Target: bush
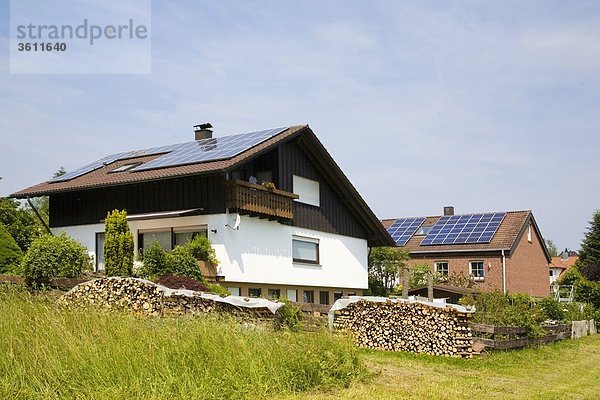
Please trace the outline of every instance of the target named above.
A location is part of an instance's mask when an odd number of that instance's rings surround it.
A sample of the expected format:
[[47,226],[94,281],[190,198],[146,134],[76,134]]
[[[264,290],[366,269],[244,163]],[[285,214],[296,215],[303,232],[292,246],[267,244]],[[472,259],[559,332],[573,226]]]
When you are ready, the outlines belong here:
[[4,225],[0,221],[0,273],[12,273],[18,270],[23,255],[20,248],[14,239],[6,229]]
[[105,222],[105,242],[104,247],[106,276],[121,276],[126,277],[132,275],[133,271],[134,243],[132,234],[131,234],[127,220],[127,213],[123,211],[114,210],[107,215]]
[[301,311],[299,307],[294,307],[290,301],[286,297],[281,296],[278,301],[283,303],[283,306],[278,309],[277,312],[282,318],[283,325],[289,329],[294,332],[298,332],[300,327],[300,317]]
[[212,248],[210,240],[206,236],[202,235],[196,235],[190,242],[186,243],[184,247],[186,247],[197,260],[206,261],[210,262],[215,267],[219,264],[214,249]]
[[156,283],[167,287],[173,289],[184,289],[205,292],[211,291],[205,284],[194,279],[189,277],[182,276],[166,275],[156,280]]
[[157,241],[154,241],[151,246],[144,249],[143,256],[143,265],[138,274],[142,277],[152,279],[158,276],[168,275],[167,266],[167,253]]
[[69,237],[64,232],[56,236],[44,235],[34,239],[29,249],[23,258],[21,266],[28,285],[35,286],[49,283],[49,280],[56,277],[74,278],[80,275],[82,272],[91,268],[91,260],[87,253],[86,248],[79,243]]
[[539,301],[538,304],[543,311],[546,315],[548,319],[561,321],[565,321],[565,314],[563,305],[555,299],[548,297],[549,298],[544,298]]
[[205,281],[202,275],[196,259],[189,248],[185,246],[178,246],[170,252],[166,254],[166,273],[173,275],[181,275],[190,277],[199,281]]
[[560,285],[572,285],[576,282],[582,279],[584,279],[583,277],[576,266],[569,268],[566,272],[562,274],[558,281],[559,286]]
[[589,303],[594,306],[595,309],[600,309],[600,282],[595,282],[589,281],[585,279],[581,279],[575,283],[574,288],[574,296],[575,300],[580,302]]
[[209,283],[205,283],[209,290],[214,294],[216,294],[222,297],[230,296],[231,294],[226,288],[218,284]]

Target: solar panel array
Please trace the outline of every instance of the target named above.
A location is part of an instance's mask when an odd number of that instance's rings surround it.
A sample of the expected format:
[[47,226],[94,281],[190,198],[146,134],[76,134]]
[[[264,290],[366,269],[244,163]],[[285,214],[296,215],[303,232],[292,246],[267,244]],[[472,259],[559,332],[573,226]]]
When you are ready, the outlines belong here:
[[147,149],[114,154],[110,155],[90,164],[51,180],[49,182],[58,182],[67,181],[103,167],[116,161],[131,158],[166,153],[166,154],[130,170],[137,171],[155,169],[231,158],[288,129],[284,127],[217,138],[209,138],[196,141],[163,146]]
[[504,211],[497,213],[471,214],[447,216],[442,216],[431,229],[421,243],[422,245],[461,244],[476,243],[489,243],[500,225],[506,214]]
[[226,159],[230,158],[270,138],[286,129],[285,128],[272,129],[218,138],[209,138],[187,143],[183,146],[170,152],[167,154],[132,169],[131,171],[137,171],[161,168],[189,164]]
[[387,228],[388,233],[390,234],[398,246],[404,246],[417,230],[425,220],[427,218],[421,217],[416,217],[414,218],[405,218],[397,219],[391,226]]

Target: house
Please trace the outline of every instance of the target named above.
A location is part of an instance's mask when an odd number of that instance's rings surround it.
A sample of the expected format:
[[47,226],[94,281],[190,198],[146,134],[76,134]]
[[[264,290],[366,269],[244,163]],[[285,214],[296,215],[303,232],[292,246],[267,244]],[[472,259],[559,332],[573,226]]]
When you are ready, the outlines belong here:
[[575,264],[579,258],[578,252],[574,251],[570,251],[566,249],[558,256],[552,257],[551,262],[549,266],[549,276],[551,285],[557,281],[564,272],[565,272]]
[[51,230],[62,231],[81,242],[95,259],[96,269],[103,270],[104,217],[113,209],[126,209],[137,253],[157,240],[167,251],[198,234],[205,234],[211,240],[219,262],[217,279],[235,295],[265,297],[285,296],[292,301],[327,304],[342,296],[360,294],[368,287],[367,259],[368,247],[394,245],[393,241],[374,214],[309,127],[305,125],[280,128],[214,138],[211,124],[195,125],[195,141],[111,155],[67,174],[14,193],[13,198],[49,196]]
[[394,239],[397,246],[402,246],[409,251],[410,257],[409,265],[425,264],[442,276],[461,273],[474,279],[476,288],[487,291],[496,290],[513,293],[524,293],[539,297],[548,296],[550,292],[548,282],[548,266],[551,259],[538,226],[531,211],[516,211],[454,215],[454,207],[444,207],[444,215],[427,217],[388,219],[382,221],[383,225]]

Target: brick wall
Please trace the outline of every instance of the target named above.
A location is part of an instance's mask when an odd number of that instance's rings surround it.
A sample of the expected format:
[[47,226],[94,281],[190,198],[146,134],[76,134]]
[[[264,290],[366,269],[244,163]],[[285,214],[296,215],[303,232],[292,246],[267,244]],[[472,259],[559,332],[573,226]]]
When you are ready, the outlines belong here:
[[514,252],[507,261],[507,283],[509,292],[522,293],[526,293],[536,297],[550,296],[548,259],[547,261],[541,240],[532,225],[531,232],[531,242],[528,241],[527,226],[522,235]]

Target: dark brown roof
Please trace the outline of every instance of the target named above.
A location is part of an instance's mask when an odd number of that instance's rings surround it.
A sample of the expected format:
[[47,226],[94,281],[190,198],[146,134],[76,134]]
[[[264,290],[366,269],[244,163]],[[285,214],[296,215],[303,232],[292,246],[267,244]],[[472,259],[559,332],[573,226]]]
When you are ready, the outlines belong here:
[[[478,290],[472,288],[468,288],[449,285],[433,285],[433,289],[435,290],[458,294],[473,294],[478,292]],[[427,288],[427,286],[422,286],[411,289],[407,292],[410,294],[413,292],[419,291]]]
[[67,181],[57,182],[43,182],[12,194],[11,197],[19,198],[43,196],[54,193],[131,183],[138,182],[156,180],[181,176],[215,172],[227,170],[264,151],[298,133],[302,130],[308,128],[307,124],[290,127],[277,135],[229,159],[150,170],[136,171],[129,171],[114,173],[108,173],[119,166],[139,161],[146,162],[161,156],[161,154],[126,159],[117,161],[106,167],[98,169]]
[[[512,250],[518,239],[525,228],[527,221],[531,220],[534,227],[537,231],[540,238],[542,237],[536,224],[532,213],[528,209],[523,211],[508,211],[501,224],[489,243],[454,244],[436,245],[420,245],[425,235],[413,235],[404,247],[412,254],[427,253],[462,252],[501,250]],[[427,217],[423,225],[432,225],[436,223],[441,216]],[[386,219],[381,222],[386,229],[393,224],[396,219]]]

